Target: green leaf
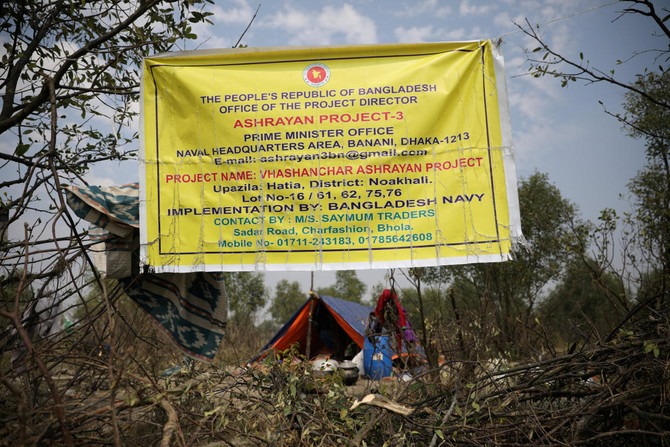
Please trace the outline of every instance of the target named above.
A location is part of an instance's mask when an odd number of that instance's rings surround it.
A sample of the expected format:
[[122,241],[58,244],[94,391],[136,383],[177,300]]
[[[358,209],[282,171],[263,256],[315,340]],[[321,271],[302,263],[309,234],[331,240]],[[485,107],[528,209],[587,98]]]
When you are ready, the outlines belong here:
[[653,341],[649,340],[646,340],[644,344],[644,352],[648,354],[648,353],[653,352],[655,358],[658,358],[660,351],[657,345]]
[[444,440],[445,438],[444,434],[443,434],[442,430],[438,429],[435,432],[440,439]]
[[216,413],[220,411],[222,407],[221,406],[217,406],[216,408],[210,411],[205,411],[204,414],[205,417],[209,417]]
[[14,155],[20,157],[24,155],[30,147],[30,145],[28,144],[21,143],[17,145]]

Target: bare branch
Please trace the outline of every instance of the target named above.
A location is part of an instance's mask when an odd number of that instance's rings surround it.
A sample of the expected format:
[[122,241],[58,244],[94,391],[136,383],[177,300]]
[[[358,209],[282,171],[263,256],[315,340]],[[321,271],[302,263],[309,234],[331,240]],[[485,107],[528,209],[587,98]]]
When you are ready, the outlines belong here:
[[[546,44],[539,34],[526,18],[526,26],[516,25],[525,34],[533,39],[539,44],[542,51],[554,58],[552,61],[541,60],[529,58],[530,63],[535,64],[533,74],[537,76],[549,75],[562,78],[566,81],[576,79],[587,81],[588,83],[605,82],[622,88],[627,91],[638,94],[656,105],[666,108],[670,108],[670,104],[664,102],[631,84],[621,82],[599,70],[590,68],[581,61],[577,62],[567,58],[553,50]],[[559,69],[549,69],[549,65],[557,65],[562,63],[577,70],[573,73],[567,72]]]

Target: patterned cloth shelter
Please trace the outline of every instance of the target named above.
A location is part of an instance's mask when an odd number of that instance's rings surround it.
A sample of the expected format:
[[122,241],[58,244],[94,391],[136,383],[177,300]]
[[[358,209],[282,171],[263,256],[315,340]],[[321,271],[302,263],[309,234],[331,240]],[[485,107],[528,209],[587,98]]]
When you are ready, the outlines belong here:
[[227,301],[223,285],[223,279],[221,273],[180,273],[156,274],[149,272],[139,273],[139,185],[137,183],[116,187],[66,187],[68,204],[77,216],[91,223],[89,235],[94,244],[91,250],[96,267],[103,276],[119,279],[125,285],[125,292],[170,338],[189,357],[208,363],[212,361],[225,332],[227,316]]

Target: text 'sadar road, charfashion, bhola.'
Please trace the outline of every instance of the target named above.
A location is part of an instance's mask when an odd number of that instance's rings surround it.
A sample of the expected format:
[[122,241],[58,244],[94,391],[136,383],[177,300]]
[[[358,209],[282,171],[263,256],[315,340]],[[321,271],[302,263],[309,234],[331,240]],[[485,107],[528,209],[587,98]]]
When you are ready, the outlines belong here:
[[480,42],[311,48],[257,48],[171,53],[145,59],[142,89],[141,238],[143,261],[159,272],[242,270],[298,270],[409,267],[507,260],[513,243],[521,237],[502,55],[491,41]]

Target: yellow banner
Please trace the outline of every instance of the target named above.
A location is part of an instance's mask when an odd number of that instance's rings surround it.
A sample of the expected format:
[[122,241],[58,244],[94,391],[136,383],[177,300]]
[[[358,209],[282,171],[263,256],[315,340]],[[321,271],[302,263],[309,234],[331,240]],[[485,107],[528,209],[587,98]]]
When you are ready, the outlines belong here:
[[170,53],[145,59],[142,88],[141,209],[141,241],[143,261],[160,272],[243,270],[298,270],[406,267],[507,260],[512,244],[521,237],[502,55],[490,41],[475,42],[344,47],[248,49]]

